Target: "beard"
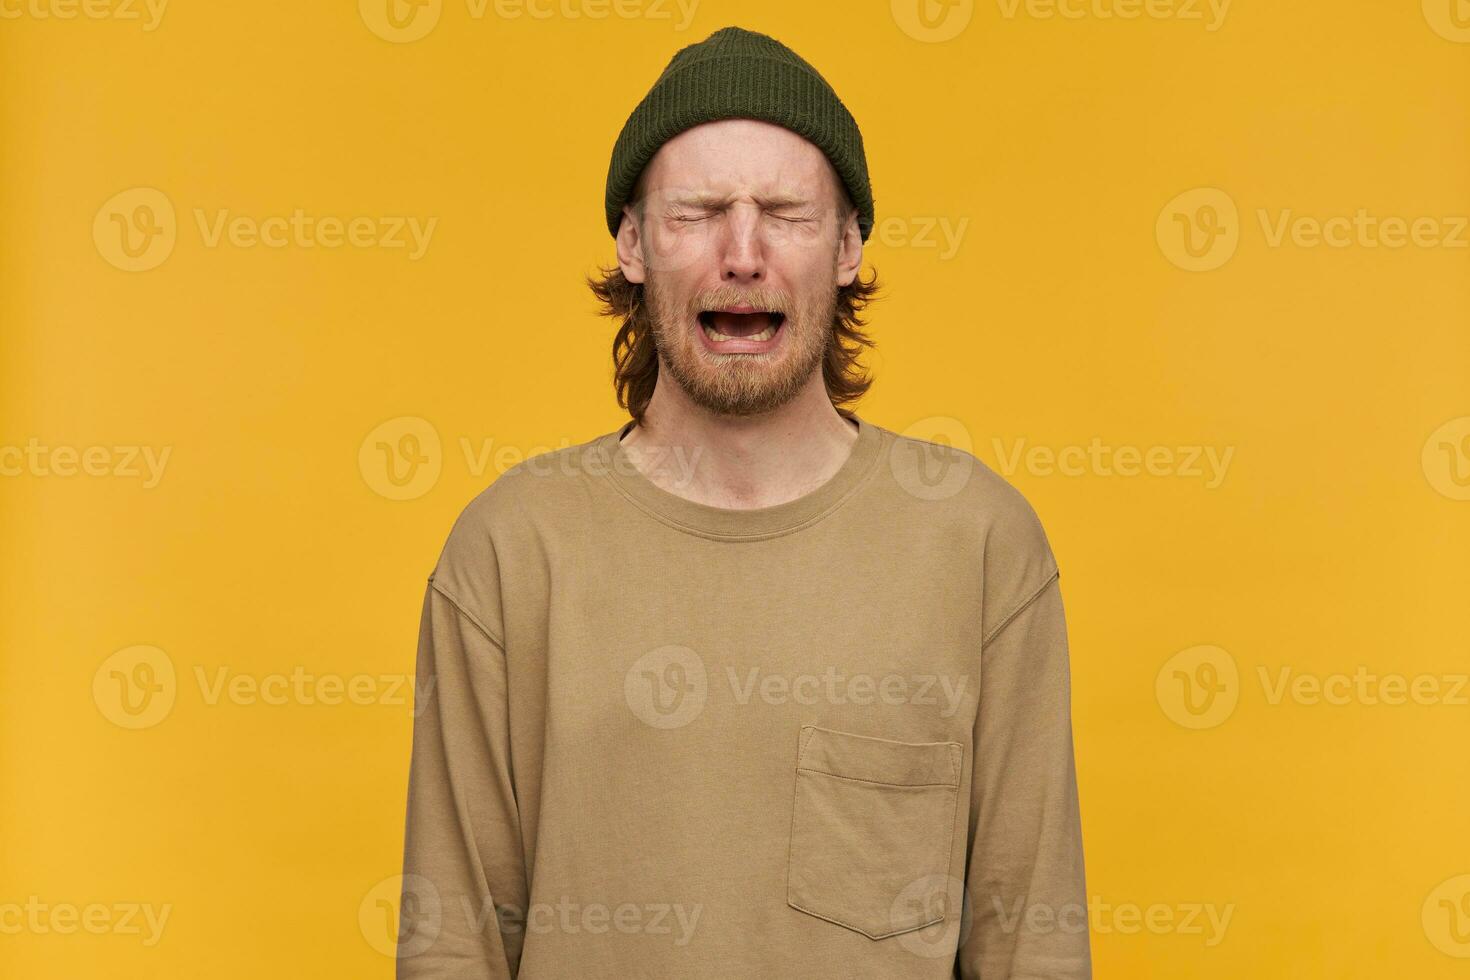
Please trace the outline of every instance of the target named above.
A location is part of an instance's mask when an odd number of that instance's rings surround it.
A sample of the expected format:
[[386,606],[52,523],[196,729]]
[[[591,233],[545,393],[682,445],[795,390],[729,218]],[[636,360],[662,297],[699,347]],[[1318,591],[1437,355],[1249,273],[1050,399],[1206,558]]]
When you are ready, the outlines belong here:
[[[699,291],[685,304],[668,295],[657,273],[650,269],[644,286],[660,372],[679,386],[692,402],[715,415],[752,416],[772,412],[794,399],[823,365],[833,338],[838,288],[833,280],[829,286],[799,297],[760,286],[748,288],[725,286]],[[774,350],[758,353],[719,353],[708,350],[694,332],[702,329],[697,317],[700,311],[742,304],[780,310],[786,315],[779,328],[780,342]]]

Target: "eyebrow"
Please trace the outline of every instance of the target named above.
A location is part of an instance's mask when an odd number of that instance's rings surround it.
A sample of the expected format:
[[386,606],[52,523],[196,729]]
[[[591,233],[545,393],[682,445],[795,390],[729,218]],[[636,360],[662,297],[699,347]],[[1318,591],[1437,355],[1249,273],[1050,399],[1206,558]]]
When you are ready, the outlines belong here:
[[[718,208],[728,205],[732,195],[724,195],[707,192],[696,192],[687,194],[676,194],[671,197],[672,203],[684,205],[711,208]],[[773,195],[752,195],[757,204],[766,209],[809,206],[811,202],[806,198],[798,195],[777,193]]]

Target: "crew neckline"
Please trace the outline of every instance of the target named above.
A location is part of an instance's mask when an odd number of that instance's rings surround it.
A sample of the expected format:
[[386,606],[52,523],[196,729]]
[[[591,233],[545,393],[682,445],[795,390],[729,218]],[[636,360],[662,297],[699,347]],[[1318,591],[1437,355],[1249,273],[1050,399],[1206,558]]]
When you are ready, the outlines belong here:
[[604,473],[616,489],[641,510],[673,528],[704,537],[725,540],[751,540],[788,534],[821,520],[848,500],[874,471],[886,431],[851,412],[838,412],[858,424],[858,433],[843,464],[827,481],[800,497],[776,505],[748,509],[719,507],[687,499],[655,484],[638,469],[624,451],[620,439],[635,423],[631,420],[597,439],[597,450],[605,464]]

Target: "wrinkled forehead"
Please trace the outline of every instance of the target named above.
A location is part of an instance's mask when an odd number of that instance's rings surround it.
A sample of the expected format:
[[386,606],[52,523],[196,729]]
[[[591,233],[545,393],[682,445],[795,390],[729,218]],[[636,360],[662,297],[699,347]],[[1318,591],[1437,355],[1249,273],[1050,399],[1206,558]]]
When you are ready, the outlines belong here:
[[770,199],[788,199],[830,204],[841,185],[834,168],[820,148],[789,129],[765,121],[741,118],[706,122],[681,132],[662,145],[640,175],[633,196],[639,200],[652,193],[656,198],[677,201],[691,197],[751,194]]

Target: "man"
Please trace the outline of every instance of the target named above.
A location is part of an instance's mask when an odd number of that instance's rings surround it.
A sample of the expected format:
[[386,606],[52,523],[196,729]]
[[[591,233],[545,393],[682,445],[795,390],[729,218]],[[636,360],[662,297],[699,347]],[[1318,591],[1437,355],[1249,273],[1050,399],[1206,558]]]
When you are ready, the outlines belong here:
[[1057,567],[1038,519],[1019,494],[968,453],[898,436],[845,409],[868,385],[855,357],[867,343],[856,315],[875,284],[857,277],[874,212],[861,138],[850,114],[812,67],[768,36],[729,27],[678,53],[624,127],[613,154],[605,202],[618,265],[593,287],[623,324],[614,347],[619,401],[633,417],[616,432],[523,462],[474,499],[456,522],[426,590],[420,639],[399,952],[399,976],[547,980],[574,978],[1077,978],[1090,976],[1083,861],[1069,713],[1068,653]]

